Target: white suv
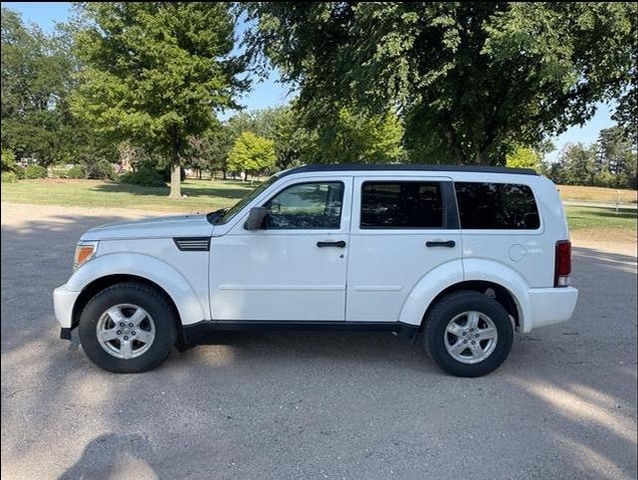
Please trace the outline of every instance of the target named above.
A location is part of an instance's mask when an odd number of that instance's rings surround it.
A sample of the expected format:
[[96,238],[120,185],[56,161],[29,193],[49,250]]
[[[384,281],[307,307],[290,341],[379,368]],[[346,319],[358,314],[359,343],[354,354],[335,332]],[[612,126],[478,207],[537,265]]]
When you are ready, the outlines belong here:
[[514,330],[521,332],[569,320],[576,306],[578,291],[570,286],[571,252],[566,217],[554,183],[530,170],[489,167],[463,167],[407,165],[327,165],[298,167],[273,176],[232,207],[203,215],[186,215],[105,225],[85,232],[76,248],[74,271],[68,282],[54,291],[55,314],[62,327],[61,338],[69,339],[76,326],[84,352],[97,365],[112,372],[141,372],[158,366],[175,346],[183,348],[214,332],[256,330],[369,330],[394,332],[413,342],[422,331],[424,346],[438,365],[452,375],[472,377],[490,373],[504,362],[511,348]]

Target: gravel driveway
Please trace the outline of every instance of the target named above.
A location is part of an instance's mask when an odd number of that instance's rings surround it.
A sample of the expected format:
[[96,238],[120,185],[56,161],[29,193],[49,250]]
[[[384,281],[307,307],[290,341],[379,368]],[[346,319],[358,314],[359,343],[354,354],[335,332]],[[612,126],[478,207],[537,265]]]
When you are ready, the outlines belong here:
[[86,228],[127,217],[150,215],[145,212],[2,204],[2,346],[1,479],[105,479],[110,478],[219,479],[511,479],[635,479],[637,473],[636,244],[618,248],[588,244],[574,249],[574,283],[581,293],[573,321],[517,337],[508,361],[492,375],[474,380],[445,376],[416,346],[402,345],[390,334],[376,333],[235,334],[222,336],[216,343],[173,354],[159,369],[140,375],[113,375],[93,367],[76,343],[58,340],[59,329],[53,315],[51,291],[69,277],[75,242]]

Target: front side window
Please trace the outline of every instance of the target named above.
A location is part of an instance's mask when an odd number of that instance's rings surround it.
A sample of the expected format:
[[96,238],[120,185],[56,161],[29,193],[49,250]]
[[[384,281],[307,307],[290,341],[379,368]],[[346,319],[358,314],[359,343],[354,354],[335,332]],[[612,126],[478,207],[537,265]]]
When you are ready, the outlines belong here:
[[444,227],[443,208],[441,191],[439,182],[392,181],[384,182],[371,181],[362,183],[360,229],[440,228]]
[[342,182],[318,182],[316,183],[304,183],[291,186],[278,193],[264,204],[269,211],[265,218],[265,229],[340,229],[344,187]]
[[520,184],[509,184],[470,182],[455,182],[455,186],[462,229],[504,229],[535,230],[540,227],[540,220],[538,210],[534,196],[529,186]]

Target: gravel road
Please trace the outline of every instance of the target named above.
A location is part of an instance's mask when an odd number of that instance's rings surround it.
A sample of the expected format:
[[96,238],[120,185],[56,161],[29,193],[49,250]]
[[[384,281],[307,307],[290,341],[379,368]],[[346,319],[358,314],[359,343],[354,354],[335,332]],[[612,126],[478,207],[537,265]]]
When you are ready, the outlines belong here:
[[173,354],[159,369],[140,375],[112,375],[92,365],[75,342],[62,341],[53,314],[51,291],[69,277],[75,242],[86,228],[112,221],[143,216],[148,212],[2,204],[1,479],[369,479],[635,479],[637,474],[636,249],[634,245],[574,245],[574,283],[580,290],[580,299],[573,321],[516,337],[509,360],[493,374],[475,380],[446,377],[417,346],[403,345],[389,333],[354,333],[237,334],[220,337],[216,343]]

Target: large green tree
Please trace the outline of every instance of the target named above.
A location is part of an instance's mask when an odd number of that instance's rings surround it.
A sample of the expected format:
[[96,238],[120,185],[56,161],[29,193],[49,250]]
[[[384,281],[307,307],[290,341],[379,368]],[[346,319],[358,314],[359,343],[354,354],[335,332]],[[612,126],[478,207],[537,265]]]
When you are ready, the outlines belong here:
[[71,76],[74,63],[64,36],[60,31],[48,36],[36,26],[24,24],[19,14],[3,6],[1,20],[1,77],[1,129],[2,147],[11,149],[18,158],[30,158],[45,166],[60,161],[71,160],[77,147],[74,138],[82,127],[75,122],[69,111],[67,99],[73,84]]
[[81,83],[73,102],[74,112],[118,139],[131,139],[160,154],[171,167],[171,197],[181,197],[180,168],[189,150],[189,138],[200,136],[213,125],[216,110],[235,107],[233,97],[248,85],[237,77],[244,71],[244,61],[232,55],[235,20],[228,3],[196,2],[90,2],[80,4],[85,21],[76,38],[77,53],[86,66],[80,75]]
[[570,126],[586,122],[594,114],[596,102],[618,100],[619,112],[635,111],[635,63],[637,6],[628,2],[259,2],[243,4],[256,26],[248,38],[253,52],[273,63],[300,91],[300,105],[312,114],[317,123],[328,123],[344,107],[375,113],[397,111],[405,120],[405,142],[413,161],[439,163],[504,164],[506,156],[516,144],[537,145],[548,136],[556,135]]

